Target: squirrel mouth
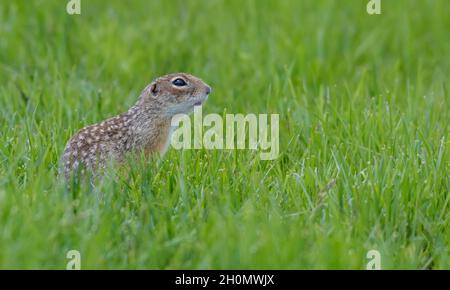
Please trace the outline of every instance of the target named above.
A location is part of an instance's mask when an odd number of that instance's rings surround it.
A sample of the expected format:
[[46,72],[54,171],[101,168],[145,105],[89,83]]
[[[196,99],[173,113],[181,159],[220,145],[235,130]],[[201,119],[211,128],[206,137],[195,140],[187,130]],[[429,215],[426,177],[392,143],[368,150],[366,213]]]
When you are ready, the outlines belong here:
[[203,104],[208,98],[208,96],[204,97],[204,98],[200,100],[195,102],[194,105],[195,106],[199,106]]

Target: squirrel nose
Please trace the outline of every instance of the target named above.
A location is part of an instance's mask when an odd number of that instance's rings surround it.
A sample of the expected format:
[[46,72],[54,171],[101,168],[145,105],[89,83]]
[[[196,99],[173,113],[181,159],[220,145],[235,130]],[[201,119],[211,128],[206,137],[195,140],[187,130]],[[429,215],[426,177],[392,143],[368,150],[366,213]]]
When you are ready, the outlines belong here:
[[212,87],[207,86],[206,89],[206,94],[209,95],[210,94],[212,89],[210,88]]

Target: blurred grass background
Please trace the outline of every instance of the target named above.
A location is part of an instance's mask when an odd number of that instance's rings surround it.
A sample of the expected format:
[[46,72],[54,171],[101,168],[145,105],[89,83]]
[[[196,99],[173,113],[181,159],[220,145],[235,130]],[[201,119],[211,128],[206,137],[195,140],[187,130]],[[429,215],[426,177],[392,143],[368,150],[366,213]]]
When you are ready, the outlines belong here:
[[[296,0],[121,1],[81,0],[81,15],[68,15],[65,10],[68,1],[44,0],[0,2],[0,268],[66,268],[66,251],[73,249],[81,251],[81,268],[212,268],[305,269],[316,268],[366,268],[366,252],[372,249],[380,250],[382,269],[450,268],[449,193],[449,100],[448,96],[450,4],[445,0],[382,1],[382,14],[370,16],[366,12],[367,1]],[[57,178],[58,159],[68,138],[79,128],[124,111],[134,103],[143,87],[157,76],[176,71],[189,72],[202,78],[213,87],[213,93],[203,109],[204,113],[280,113],[280,157],[273,161],[260,161],[258,152],[244,151],[171,150],[160,163],[137,164],[129,178],[107,179],[96,190],[85,186],[69,195]]]

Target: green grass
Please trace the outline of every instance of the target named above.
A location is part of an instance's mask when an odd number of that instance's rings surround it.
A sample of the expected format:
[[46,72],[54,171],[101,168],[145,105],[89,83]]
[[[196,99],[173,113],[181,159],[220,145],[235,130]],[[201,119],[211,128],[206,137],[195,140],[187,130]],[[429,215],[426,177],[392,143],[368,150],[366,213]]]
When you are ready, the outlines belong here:
[[[82,16],[70,16],[65,13],[66,0],[26,1],[0,2],[0,268],[45,268],[66,269],[66,251],[73,249],[81,251],[81,268],[204,268],[208,269],[241,268],[334,268],[366,269],[366,252],[372,249],[380,250],[382,269],[450,268],[449,95],[450,42],[448,36],[450,6],[447,0],[382,1],[382,15],[370,16],[366,13],[366,1],[274,1],[264,0],[118,1],[82,0]],[[203,109],[204,113],[280,113],[280,157],[273,161],[261,161],[257,152],[242,150],[170,150],[163,160],[148,164],[136,164],[129,178],[107,178],[96,188],[82,187],[69,194],[57,177],[58,161],[67,140],[79,128],[124,111],[133,104],[142,88],[156,76],[175,71],[185,71],[201,77],[213,87],[213,93]]]

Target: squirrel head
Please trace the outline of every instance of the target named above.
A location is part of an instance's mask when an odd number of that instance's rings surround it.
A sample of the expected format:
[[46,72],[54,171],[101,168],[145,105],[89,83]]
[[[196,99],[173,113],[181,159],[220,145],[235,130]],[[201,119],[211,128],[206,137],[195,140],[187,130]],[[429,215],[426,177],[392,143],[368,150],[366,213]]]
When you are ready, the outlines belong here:
[[194,111],[194,106],[202,105],[207,99],[212,89],[207,84],[197,77],[184,73],[173,73],[157,78],[145,88],[141,95],[141,102],[147,107],[158,107],[161,111],[169,116],[172,116],[178,114],[188,114]]

